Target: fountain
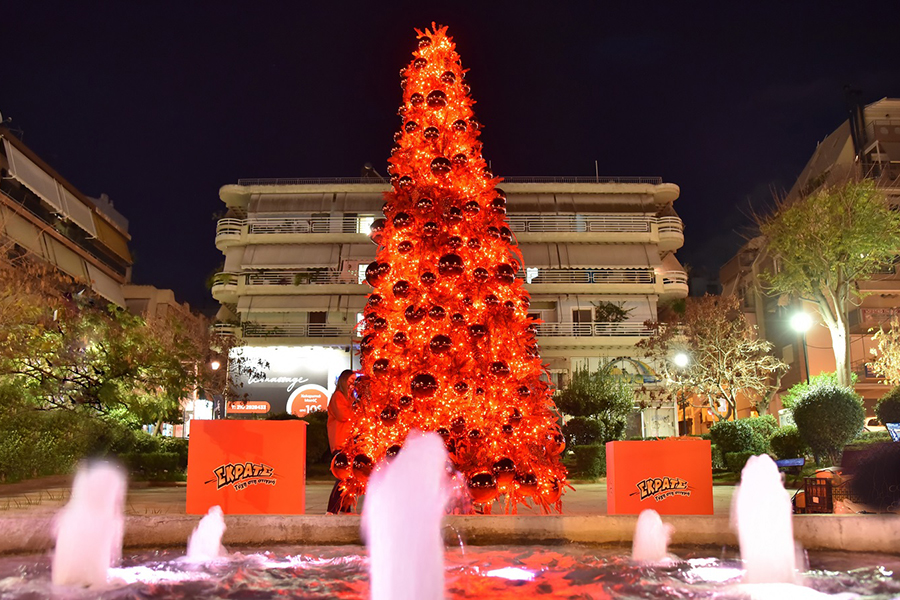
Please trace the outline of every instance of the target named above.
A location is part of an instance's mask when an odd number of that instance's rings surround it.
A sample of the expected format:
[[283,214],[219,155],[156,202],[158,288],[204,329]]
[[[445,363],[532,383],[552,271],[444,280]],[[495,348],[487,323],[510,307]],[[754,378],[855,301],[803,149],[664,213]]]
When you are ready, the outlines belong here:
[[107,584],[107,570],[121,559],[123,534],[123,504],[127,485],[125,473],[118,467],[106,462],[98,462],[81,465],[75,477],[70,501],[58,514],[54,523],[56,542],[52,560],[52,582],[57,585],[93,587]]
[[732,519],[738,533],[741,556],[745,567],[744,582],[752,584],[761,583],[797,583],[797,567],[796,550],[793,536],[791,500],[783,486],[780,474],[773,460],[768,455],[752,456],[742,470],[741,483],[735,492],[732,503]]
[[373,475],[370,481],[362,517],[362,526],[370,557],[371,599],[376,600],[441,600],[444,596],[444,548],[441,536],[441,523],[448,495],[446,469],[447,456],[442,439],[435,433],[421,434],[413,431],[407,438],[402,450],[387,466]]
[[192,533],[188,542],[186,559],[190,561],[212,561],[227,555],[226,551],[221,542],[226,527],[221,507],[217,505],[210,508],[207,514],[201,520]]
[[663,523],[658,513],[650,508],[640,513],[636,526],[633,543],[632,560],[643,563],[656,564],[663,564],[671,561],[667,551],[669,542],[674,529],[672,525]]

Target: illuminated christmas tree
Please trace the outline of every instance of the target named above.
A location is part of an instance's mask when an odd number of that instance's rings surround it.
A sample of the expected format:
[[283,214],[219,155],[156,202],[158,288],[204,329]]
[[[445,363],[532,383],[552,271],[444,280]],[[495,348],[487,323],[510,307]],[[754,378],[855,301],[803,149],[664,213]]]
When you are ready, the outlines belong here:
[[444,28],[433,27],[433,31],[418,32],[418,48],[411,63],[400,72],[403,91],[402,122],[389,162],[393,190],[385,195],[384,216],[372,225],[372,239],[379,244],[376,260],[367,267],[366,280],[375,288],[368,298],[360,347],[362,371],[355,384],[358,401],[350,440],[332,462],[332,471],[341,481],[345,498],[352,501],[363,492],[373,465],[397,453],[410,430],[435,431],[442,436],[455,467],[464,474],[473,502],[488,509],[493,501],[503,494],[508,512],[532,497],[546,512],[553,506],[560,510],[566,472],[559,459],[565,445],[536,341],[536,322],[528,319],[529,297],[518,277],[523,259],[506,219],[506,197],[481,156],[480,126],[473,116],[471,94],[454,44]]

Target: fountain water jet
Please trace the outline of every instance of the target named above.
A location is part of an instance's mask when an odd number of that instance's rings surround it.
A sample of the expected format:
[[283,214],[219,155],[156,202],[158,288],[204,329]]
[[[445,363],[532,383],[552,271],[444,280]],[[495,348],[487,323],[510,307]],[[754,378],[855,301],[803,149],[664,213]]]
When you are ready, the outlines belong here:
[[373,474],[369,483],[362,518],[363,533],[369,550],[371,591],[371,600],[439,600],[444,598],[444,547],[441,535],[441,522],[448,496],[446,468],[447,456],[443,440],[435,433],[420,434],[414,431],[408,435],[401,452],[383,469]]
[[56,516],[54,522],[56,541],[51,568],[51,579],[53,584],[90,587],[104,585],[107,581],[107,570],[121,559],[124,520],[123,509],[126,486],[126,474],[118,467],[106,462],[97,462],[81,466],[75,477],[70,501]]
[[632,557],[633,561],[656,564],[667,562],[669,558],[667,550],[669,541],[674,530],[672,525],[663,523],[658,513],[650,508],[640,513],[636,526],[633,542]]
[[188,542],[186,558],[190,561],[209,561],[222,557],[227,554],[221,542],[226,527],[221,507],[217,505],[210,508],[207,514],[201,520],[192,533]]
[[790,497],[783,486],[780,474],[773,460],[767,455],[751,456],[742,471],[741,483],[735,491],[732,503],[732,518],[738,534],[741,555],[745,570],[744,583],[795,583],[797,579],[797,559],[792,527],[792,510]]

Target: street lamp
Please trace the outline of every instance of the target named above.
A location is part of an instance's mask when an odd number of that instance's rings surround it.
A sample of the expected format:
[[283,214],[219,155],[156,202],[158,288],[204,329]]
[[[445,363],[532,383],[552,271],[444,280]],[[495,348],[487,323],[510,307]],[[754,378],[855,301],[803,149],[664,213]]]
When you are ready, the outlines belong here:
[[[682,410],[682,416],[683,430],[680,434],[687,435],[687,425],[686,412],[687,404],[684,397],[684,389],[682,386],[678,391],[678,396]],[[678,369],[684,369],[690,362],[690,356],[685,352],[682,351],[677,353],[673,356],[673,362]],[[677,418],[677,405],[676,407],[676,420]]]
[[212,360],[210,364],[210,368],[214,371],[217,371],[221,366],[221,365],[220,361],[216,360]]
[[813,318],[807,313],[802,311],[798,311],[791,316],[790,321],[790,325],[793,330],[801,335],[806,381],[808,385],[810,381],[808,353],[806,337],[806,333],[813,324]]

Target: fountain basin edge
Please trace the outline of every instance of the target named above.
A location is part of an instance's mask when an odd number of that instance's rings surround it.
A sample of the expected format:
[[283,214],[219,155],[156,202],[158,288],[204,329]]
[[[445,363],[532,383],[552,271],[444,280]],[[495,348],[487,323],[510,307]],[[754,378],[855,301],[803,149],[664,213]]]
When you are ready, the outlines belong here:
[[[456,544],[460,539],[471,545],[580,543],[587,544],[631,544],[637,519],[637,515],[545,516],[498,516],[449,516],[444,519],[444,536],[447,543]],[[271,544],[318,545],[362,544],[359,516],[291,515],[227,515],[225,519],[227,526],[223,542],[227,546],[250,546]],[[837,550],[900,554],[900,515],[799,515],[793,517],[794,538],[808,550]],[[124,548],[166,548],[184,546],[201,517],[192,515],[126,516]],[[678,546],[737,546],[737,538],[731,528],[730,516],[663,516],[663,521],[676,527],[671,543]],[[24,517],[0,517],[0,554],[18,554],[48,551],[53,545],[51,533],[52,517]]]

